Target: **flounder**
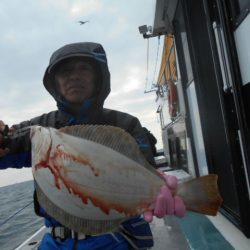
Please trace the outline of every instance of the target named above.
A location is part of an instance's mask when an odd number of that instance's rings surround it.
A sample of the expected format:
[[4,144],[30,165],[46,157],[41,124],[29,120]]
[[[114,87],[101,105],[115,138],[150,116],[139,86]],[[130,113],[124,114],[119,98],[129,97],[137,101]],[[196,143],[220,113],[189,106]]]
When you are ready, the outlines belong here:
[[[123,129],[111,126],[99,125],[77,125],[63,128],[59,130],[37,126],[31,127],[32,160],[32,170],[36,186],[38,200],[47,213],[61,223],[75,231],[91,235],[99,234],[114,230],[119,227],[120,223],[130,217],[136,216],[141,214],[149,209],[159,193],[161,188],[165,183],[164,179],[155,168],[150,165],[142,154],[134,138]],[[222,200],[218,192],[216,175],[209,175],[179,185],[173,192],[182,197],[188,209],[193,211],[215,215],[220,207]]]

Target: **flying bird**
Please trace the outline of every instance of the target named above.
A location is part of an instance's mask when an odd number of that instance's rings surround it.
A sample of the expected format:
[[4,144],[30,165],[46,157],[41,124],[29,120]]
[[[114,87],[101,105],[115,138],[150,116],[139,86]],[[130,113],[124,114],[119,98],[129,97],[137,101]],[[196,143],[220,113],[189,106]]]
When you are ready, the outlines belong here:
[[86,23],[90,21],[78,21],[80,24],[81,25],[82,25]]

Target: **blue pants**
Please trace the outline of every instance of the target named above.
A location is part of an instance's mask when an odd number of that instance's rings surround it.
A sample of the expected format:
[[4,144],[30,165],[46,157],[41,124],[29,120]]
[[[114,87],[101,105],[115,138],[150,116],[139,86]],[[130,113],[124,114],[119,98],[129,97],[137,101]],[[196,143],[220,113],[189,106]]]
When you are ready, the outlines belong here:
[[103,234],[103,235],[89,237],[85,239],[76,241],[77,240],[72,239],[68,239],[64,241],[55,240],[51,234],[47,233],[48,234],[45,234],[39,247],[38,246],[38,250],[93,250],[128,250],[132,249],[124,238],[123,236],[118,233]]

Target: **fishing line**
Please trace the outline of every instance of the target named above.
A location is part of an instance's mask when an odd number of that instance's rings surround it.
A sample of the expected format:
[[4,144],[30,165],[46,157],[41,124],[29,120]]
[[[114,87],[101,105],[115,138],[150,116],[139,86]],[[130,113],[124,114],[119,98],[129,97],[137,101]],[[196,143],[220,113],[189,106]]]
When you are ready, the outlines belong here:
[[27,207],[34,202],[33,201],[33,200],[27,204],[19,210],[10,216],[5,220],[0,223],[0,227],[1,227],[14,217]]

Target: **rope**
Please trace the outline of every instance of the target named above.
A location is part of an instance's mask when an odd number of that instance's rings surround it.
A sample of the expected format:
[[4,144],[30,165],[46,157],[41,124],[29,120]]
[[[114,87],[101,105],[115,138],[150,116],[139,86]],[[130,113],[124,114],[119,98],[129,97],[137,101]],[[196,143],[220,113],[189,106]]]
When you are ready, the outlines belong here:
[[146,80],[144,93],[149,93],[155,91],[155,89],[154,89],[156,84],[154,84],[154,81],[156,73],[158,58],[159,54],[160,40],[160,35],[158,38],[158,43],[157,52],[155,64],[154,72],[152,80],[152,82],[150,90],[147,90],[148,78],[148,73],[149,51],[149,39],[146,40],[148,40],[147,47],[147,75]]
[[154,84],[155,86],[154,82],[156,71],[158,59],[159,52],[160,42],[160,36],[158,36],[158,43],[157,52],[155,66],[154,72],[153,76],[152,81],[151,89],[153,89]]
[[147,72],[147,79],[148,77],[148,73],[149,59],[149,39],[147,39],[147,69],[146,74]]
[[148,78],[148,74],[149,60],[149,39],[147,39],[147,57],[146,68],[146,72],[145,87],[145,93],[147,90]]
[[33,200],[27,204],[19,210],[10,216],[5,220],[0,223],[0,227],[1,227],[14,217],[27,207],[34,202],[33,201]]

